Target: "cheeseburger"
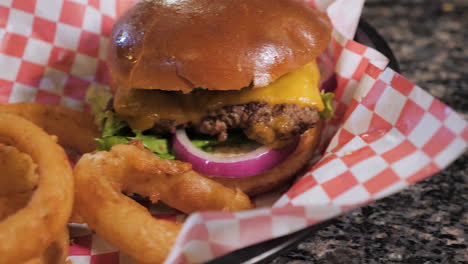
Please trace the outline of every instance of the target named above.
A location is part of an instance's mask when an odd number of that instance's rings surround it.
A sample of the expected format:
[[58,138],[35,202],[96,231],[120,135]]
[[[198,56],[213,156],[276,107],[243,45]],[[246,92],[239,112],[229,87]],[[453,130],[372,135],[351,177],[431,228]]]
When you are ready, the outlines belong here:
[[107,149],[116,144],[125,143],[135,138],[141,140],[144,145],[162,158],[175,159],[191,163],[194,170],[231,188],[238,188],[250,195],[255,195],[269,190],[286,182],[310,160],[320,134],[322,118],[330,114],[329,103],[330,95],[319,91],[320,73],[316,59],[328,45],[331,33],[330,21],[326,16],[300,0],[149,0],[138,2],[118,19],[113,29],[110,45],[108,63],[113,97],[100,118],[104,128],[103,138],[99,139],[101,149]]

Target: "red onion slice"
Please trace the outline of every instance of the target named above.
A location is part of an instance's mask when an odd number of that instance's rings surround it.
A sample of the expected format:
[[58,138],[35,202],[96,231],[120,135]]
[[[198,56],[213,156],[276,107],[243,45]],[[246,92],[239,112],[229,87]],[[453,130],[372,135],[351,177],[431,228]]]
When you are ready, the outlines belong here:
[[175,134],[173,140],[173,151],[177,159],[186,162],[191,163],[194,170],[202,174],[209,176],[225,177],[230,178],[237,178],[253,176],[262,173],[271,169],[287,158],[296,148],[298,141],[288,146],[281,149],[272,149],[266,146],[262,146],[250,152],[229,157],[223,157],[205,152],[199,149],[192,144],[184,129],[179,129]]

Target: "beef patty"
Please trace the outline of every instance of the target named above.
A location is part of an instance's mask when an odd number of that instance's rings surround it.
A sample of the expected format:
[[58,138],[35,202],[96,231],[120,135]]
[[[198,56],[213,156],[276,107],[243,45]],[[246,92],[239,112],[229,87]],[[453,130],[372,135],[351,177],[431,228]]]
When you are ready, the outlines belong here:
[[[284,146],[292,142],[296,137],[315,125],[320,118],[317,109],[313,107],[303,107],[293,104],[267,105],[266,103],[254,102],[246,104],[226,106],[210,111],[199,123],[193,124],[183,124],[189,127],[200,133],[218,137],[219,141],[224,141],[227,137],[229,129],[239,128],[243,130],[247,137],[262,144],[277,148]],[[178,126],[174,120],[162,120],[151,130],[157,133],[174,133]]]

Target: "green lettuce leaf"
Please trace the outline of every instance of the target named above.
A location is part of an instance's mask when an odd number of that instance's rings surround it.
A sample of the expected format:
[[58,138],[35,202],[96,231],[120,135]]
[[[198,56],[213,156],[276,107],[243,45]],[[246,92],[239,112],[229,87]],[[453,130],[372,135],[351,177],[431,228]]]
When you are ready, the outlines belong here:
[[[175,156],[171,152],[169,145],[169,139],[155,135],[149,135],[145,134],[141,131],[135,130],[131,130],[126,122],[121,119],[112,111],[109,110],[102,113],[101,112],[102,138],[95,139],[99,144],[97,151],[110,150],[111,147],[118,144],[128,144],[131,140],[136,139],[141,141],[145,148],[149,149],[158,156],[164,159],[175,159]],[[213,152],[214,148],[218,146],[222,146],[237,145],[247,143],[252,143],[253,141],[249,139],[240,131],[230,132],[225,142],[218,141],[216,137],[212,137],[200,135],[196,135],[190,139],[193,145],[206,152]]]
[[194,146],[206,152],[213,152],[212,145],[215,144],[214,140],[206,139],[195,139],[191,140],[191,142]]
[[103,151],[110,150],[111,147],[115,145],[122,144],[128,144],[130,140],[126,137],[120,136],[106,136],[108,137],[99,138],[95,139],[99,144],[97,151]]
[[224,141],[218,141],[217,138],[200,135],[195,136],[194,138],[190,138],[191,143],[196,147],[206,152],[213,152],[213,148],[218,146],[222,146],[237,145],[248,143],[253,143],[254,141],[248,138],[240,131],[236,131],[229,133],[228,138]]
[[156,153],[157,157],[158,156],[162,159],[164,159],[175,160],[175,156],[173,154],[169,153]]
[[175,156],[169,151],[168,144],[168,140],[160,137],[148,135],[143,135],[138,130],[136,136],[109,136],[101,138],[95,139],[99,144],[97,151],[110,150],[114,146],[120,144],[128,144],[132,140],[137,139],[141,140],[144,147],[150,150],[161,158],[166,159],[175,159]]
[[143,145],[147,148],[158,154],[167,154],[169,153],[168,140],[154,135],[143,135],[141,131],[134,130],[133,132],[137,135],[133,138],[138,139],[142,141]]
[[334,93],[328,92],[326,93],[322,90],[320,94],[325,107],[319,114],[324,119],[328,119],[334,117],[334,111],[332,107],[332,100],[334,97]]
[[86,101],[90,106],[92,115],[94,116],[95,122],[101,129],[103,125],[103,121],[106,116],[106,109],[112,97],[112,95],[108,88],[98,85],[93,85],[87,90],[86,97]]
[[102,136],[105,137],[119,135],[120,133],[123,129],[128,127],[128,126],[125,121],[121,120],[115,113],[109,110],[103,113],[102,122]]
[[164,159],[175,159],[174,155],[170,153],[168,139],[153,135],[145,135],[140,131],[130,129],[125,121],[121,120],[113,111],[106,111],[103,113],[102,124],[102,138],[95,139],[99,144],[97,151],[108,150],[115,145],[122,144],[128,144],[132,139],[137,139],[141,141],[145,148],[149,149],[158,156]]

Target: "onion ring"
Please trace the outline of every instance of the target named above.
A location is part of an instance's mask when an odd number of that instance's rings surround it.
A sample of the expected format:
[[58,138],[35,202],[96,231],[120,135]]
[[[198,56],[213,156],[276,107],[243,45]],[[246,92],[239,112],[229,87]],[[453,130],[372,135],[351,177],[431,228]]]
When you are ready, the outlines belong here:
[[[23,263],[25,264],[63,264],[68,256],[69,240],[68,234],[68,230],[61,233],[59,238],[50,245],[40,256],[30,260]],[[13,214],[26,205],[32,196],[32,192],[27,192],[8,196],[0,197],[0,221],[8,216]]]
[[287,184],[307,162],[311,160],[314,154],[314,150],[319,141],[321,132],[323,125],[321,121],[317,123],[316,127],[309,129],[300,136],[300,140],[297,147],[292,154],[291,154],[282,162],[272,169],[268,171],[254,176],[243,178],[230,178],[212,177],[212,179],[226,186],[234,189],[237,188],[250,195],[257,195],[273,189],[273,188]]
[[84,113],[60,106],[48,104],[34,103],[15,103],[17,104],[0,105],[0,112],[12,113],[20,116],[32,122],[43,129],[49,134],[57,136],[59,144],[65,147],[73,149],[81,153],[82,154],[94,151],[98,146],[97,142],[93,139],[100,137],[100,133],[91,116]]
[[26,206],[32,195],[31,191],[28,192],[15,194],[11,194],[7,196],[0,196],[0,221],[1,221],[9,216],[13,214],[22,208]]
[[[58,137],[59,144],[65,147],[76,150],[82,154],[94,151],[98,146],[97,142],[93,139],[100,137],[100,133],[91,116],[84,113],[60,106],[38,103],[14,103],[16,104],[0,105],[0,113],[3,112],[15,114],[27,119],[43,129],[48,133]],[[83,223],[83,219],[74,212],[70,218],[70,222],[79,223]]]
[[0,175],[0,221],[24,207],[29,201],[38,183],[38,176],[36,172],[37,166],[32,160],[30,156],[18,150],[17,148],[0,143],[0,171],[2,172]]
[[[32,160],[30,156],[21,152],[14,147],[8,146],[0,143],[0,171],[3,171],[0,175],[0,221],[13,214],[22,208],[24,208],[30,200],[38,183],[39,178],[36,172],[37,166]],[[61,233],[59,238],[55,241],[43,252],[41,256],[28,261],[22,264],[63,264],[68,254],[69,241],[68,234],[68,229]]]
[[132,141],[131,145],[115,145],[109,152],[103,151],[84,155],[78,162],[75,168],[75,202],[77,211],[97,234],[140,262],[145,263],[159,263],[163,261],[169,252],[180,229],[180,224],[154,219],[147,209],[122,193],[122,191],[139,194],[150,197],[153,201],[160,199],[169,205],[185,212],[191,212],[204,209],[217,209],[234,210],[247,209],[251,207],[250,201],[246,195],[223,186],[192,171],[189,164],[178,161],[165,160],[161,159],[143,147],[140,141]]
[[115,157],[112,153],[103,151],[92,154],[85,154],[78,162],[75,168],[75,187],[76,208],[79,214],[83,216],[87,224],[96,231],[96,233],[142,263],[162,263],[169,252],[180,229],[179,224],[153,218],[147,209],[130,198],[122,194],[118,185],[108,179],[114,171],[114,166],[121,161],[119,157]]
[[68,255],[69,243],[69,238],[68,229],[59,234],[59,238],[50,245],[40,256],[25,262],[22,264],[64,264]]
[[[40,256],[22,263],[24,264],[63,264],[68,256],[69,241],[68,230],[61,232],[59,238],[52,243]],[[22,193],[6,196],[0,197],[0,221],[8,216],[13,214],[22,208],[26,206],[31,197],[34,192],[30,192]]]
[[263,145],[247,153],[240,154],[229,157],[219,156],[205,152],[192,144],[185,131],[186,130],[182,128],[177,130],[173,138],[173,150],[176,157],[179,160],[191,163],[194,170],[209,177],[232,178],[241,178],[253,176],[260,174],[273,168],[284,160],[296,149],[297,141],[287,146],[280,149],[273,149],[267,146]]
[[[73,201],[73,175],[67,157],[63,149],[55,142],[51,136],[32,123],[16,115],[0,113],[0,142],[15,146],[19,151],[29,154],[38,167],[37,172],[39,176],[38,186],[27,205],[0,222],[0,249],[1,263],[21,263],[40,255],[59,235],[64,229],[71,212]],[[39,236],[30,236],[38,232],[42,234]]]
[[32,160],[30,156],[13,147],[0,143],[0,171],[3,173],[0,173],[0,197],[5,196],[15,195],[31,191],[37,186],[38,176],[36,172],[37,166]]

